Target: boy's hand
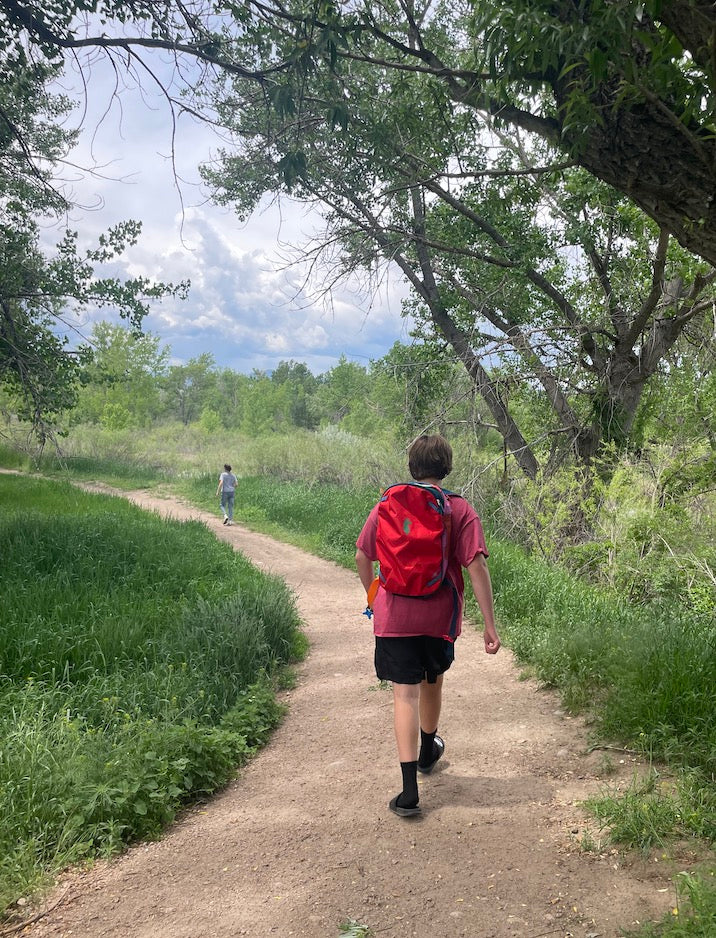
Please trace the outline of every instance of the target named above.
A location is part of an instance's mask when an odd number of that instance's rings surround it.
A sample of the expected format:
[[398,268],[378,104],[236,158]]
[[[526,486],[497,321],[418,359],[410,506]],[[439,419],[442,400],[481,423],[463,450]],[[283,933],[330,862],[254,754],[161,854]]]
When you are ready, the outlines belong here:
[[496,632],[496,631],[485,628],[484,633],[484,642],[485,652],[488,654],[496,654],[499,650],[501,646],[501,642]]
[[502,646],[494,624],[495,615],[490,576],[485,558],[482,554],[477,554],[473,560],[466,568],[468,572],[473,590],[485,624],[484,629],[484,646],[487,654],[496,654]]

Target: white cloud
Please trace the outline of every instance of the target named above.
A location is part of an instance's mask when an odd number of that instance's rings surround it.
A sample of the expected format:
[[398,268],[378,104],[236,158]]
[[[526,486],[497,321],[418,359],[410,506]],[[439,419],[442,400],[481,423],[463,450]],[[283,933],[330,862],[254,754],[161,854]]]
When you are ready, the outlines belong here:
[[264,334],[264,344],[267,351],[279,354],[283,356],[287,355],[289,352],[289,343],[287,338],[285,335],[277,333]]
[[[177,137],[175,169],[183,181],[179,195],[169,154],[171,134],[167,107],[149,93],[149,107],[136,92],[126,90],[120,100],[111,98],[112,77],[97,65],[91,82],[84,129],[73,161],[81,165],[100,164],[106,178],[76,176],[72,189],[79,204],[100,206],[92,211],[75,211],[70,221],[88,244],[110,225],[128,218],[139,218],[144,225],[140,240],[115,267],[121,274],[174,282],[190,278],[192,284],[187,301],[168,299],[154,304],[144,326],[171,347],[174,360],[184,360],[210,351],[219,365],[247,372],[254,368],[270,369],[283,359],[304,360],[315,374],[332,368],[342,355],[363,362],[383,356],[397,339],[407,341],[407,326],[400,316],[401,300],[407,290],[399,279],[385,281],[374,294],[366,296],[356,284],[338,284],[327,298],[311,294],[306,286],[307,268],[286,267],[286,257],[322,230],[324,224],[314,211],[289,199],[269,200],[245,223],[228,209],[209,204],[199,184],[197,163],[208,158],[215,141],[206,127],[181,117]],[[92,319],[108,318],[108,311],[99,311]]]
[[329,343],[328,336],[325,329],[321,326],[316,324],[311,324],[302,332],[303,348],[313,350],[327,347]]

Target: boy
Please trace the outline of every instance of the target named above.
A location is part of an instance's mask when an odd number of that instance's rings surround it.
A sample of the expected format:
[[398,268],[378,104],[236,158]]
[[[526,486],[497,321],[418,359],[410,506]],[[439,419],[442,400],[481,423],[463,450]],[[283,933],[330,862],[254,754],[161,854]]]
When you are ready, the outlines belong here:
[[[454,645],[446,637],[458,602],[456,638],[460,632],[464,595],[463,567],[467,569],[484,622],[484,645],[486,653],[495,655],[501,646],[495,626],[491,583],[486,561],[488,554],[479,517],[467,500],[455,496],[450,499],[451,511],[450,553],[446,580],[437,592],[427,598],[396,595],[379,587],[373,605],[376,673],[379,679],[393,682],[395,735],[403,780],[403,790],[390,801],[389,808],[400,817],[411,817],[420,813],[416,771],[430,773],[444,752],[444,741],[436,734],[441,709],[443,676],[454,660]],[[441,435],[424,435],[415,440],[409,451],[409,471],[415,481],[439,487],[452,468],[452,448]],[[357,541],[356,563],[361,581],[367,592],[374,578],[374,563],[377,559],[376,542],[379,509],[375,506],[368,517]],[[420,748],[418,753],[418,729],[420,733]]]

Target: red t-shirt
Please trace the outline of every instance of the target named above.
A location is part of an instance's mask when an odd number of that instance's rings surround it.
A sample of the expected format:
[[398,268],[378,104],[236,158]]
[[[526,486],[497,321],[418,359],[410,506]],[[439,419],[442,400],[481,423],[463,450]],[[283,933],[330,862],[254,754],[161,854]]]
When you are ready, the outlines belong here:
[[[421,635],[446,638],[455,613],[455,592],[449,583],[454,585],[457,592],[457,623],[455,637],[460,634],[464,600],[464,584],[462,568],[468,566],[478,554],[488,555],[481,522],[473,507],[464,498],[456,497],[450,500],[452,512],[451,546],[447,582],[432,596],[425,598],[406,597],[393,594],[380,587],[373,603],[373,634],[382,637],[403,637]],[[355,545],[372,561],[377,561],[376,540],[378,506],[376,505],[369,515]]]

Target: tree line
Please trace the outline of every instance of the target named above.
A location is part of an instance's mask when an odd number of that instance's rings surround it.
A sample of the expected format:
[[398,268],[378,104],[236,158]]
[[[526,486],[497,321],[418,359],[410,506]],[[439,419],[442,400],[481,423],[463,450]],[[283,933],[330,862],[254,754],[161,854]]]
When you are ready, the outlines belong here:
[[[485,458],[507,466],[507,445],[484,402],[449,345],[415,337],[411,343],[396,342],[386,355],[365,365],[342,357],[333,368],[315,375],[304,362],[283,360],[272,370],[244,374],[219,365],[208,351],[180,364],[171,364],[171,349],[154,333],[140,333],[108,321],[95,324],[72,390],[73,402],[61,426],[93,425],[110,431],[154,427],[174,422],[186,426],[197,426],[209,434],[231,431],[253,437],[333,427],[367,439],[403,442],[422,432],[442,432],[482,450]],[[641,400],[626,444],[598,464],[602,475],[609,475],[608,464],[620,451],[637,458],[655,448],[668,445],[672,470],[664,485],[674,497],[710,490],[716,467],[716,376],[697,349],[682,358],[682,368],[665,369],[653,378]],[[516,380],[512,370],[493,368],[494,378],[536,455],[546,465],[552,462],[554,471],[572,460],[556,461],[553,436],[545,432],[549,407],[538,381]],[[13,397],[0,391],[0,405],[7,414],[13,410]]]
[[[386,356],[365,366],[342,357],[334,367],[315,376],[305,363],[283,360],[272,370],[243,374],[219,365],[208,351],[181,364],[170,364],[171,349],[154,333],[138,333],[107,321],[95,324],[74,387],[74,404],[66,415],[66,426],[88,423],[115,430],[176,421],[185,426],[197,424],[209,431],[232,430],[254,435],[288,432],[297,429],[314,430],[330,424],[362,436],[390,433],[407,437],[433,426],[466,421],[474,408],[465,381],[453,362],[422,343],[407,346],[397,342]],[[11,409],[11,400],[4,400],[6,410]]]

